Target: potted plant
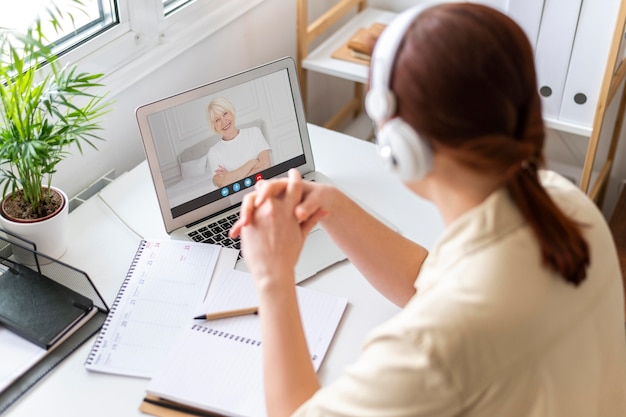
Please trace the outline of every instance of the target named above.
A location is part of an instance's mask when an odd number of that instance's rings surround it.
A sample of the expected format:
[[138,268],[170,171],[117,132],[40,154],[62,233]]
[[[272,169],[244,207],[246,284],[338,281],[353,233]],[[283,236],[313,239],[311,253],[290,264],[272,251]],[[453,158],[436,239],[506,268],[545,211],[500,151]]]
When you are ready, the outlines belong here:
[[[100,139],[98,119],[106,112],[110,103],[104,101],[104,95],[98,95],[102,74],[90,74],[79,71],[75,65],[61,67],[42,30],[42,19],[38,17],[24,33],[0,27],[0,188],[4,197],[0,205],[0,224],[5,229],[35,243],[38,250],[56,258],[63,254],[67,246],[67,232],[66,227],[69,202],[66,194],[53,186],[52,178],[58,164],[75,148],[82,152],[82,145],[86,144],[95,148],[93,139]],[[66,15],[55,7],[48,16],[53,27],[58,27]]]

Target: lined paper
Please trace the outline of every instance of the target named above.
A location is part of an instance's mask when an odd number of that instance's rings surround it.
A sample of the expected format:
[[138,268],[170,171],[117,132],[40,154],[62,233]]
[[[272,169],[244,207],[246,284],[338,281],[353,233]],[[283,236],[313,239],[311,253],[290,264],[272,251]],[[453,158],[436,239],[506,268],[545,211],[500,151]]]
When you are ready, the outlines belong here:
[[[150,381],[147,390],[149,394],[194,407],[223,414],[248,417],[265,416],[265,406],[263,386],[262,347],[260,321],[256,314],[209,321],[189,327],[182,334],[162,368]],[[319,369],[347,305],[347,299],[297,286],[296,291],[305,334],[315,370]],[[256,293],[251,276],[247,273],[233,270],[216,278],[212,284],[204,307],[208,312],[256,305]]]

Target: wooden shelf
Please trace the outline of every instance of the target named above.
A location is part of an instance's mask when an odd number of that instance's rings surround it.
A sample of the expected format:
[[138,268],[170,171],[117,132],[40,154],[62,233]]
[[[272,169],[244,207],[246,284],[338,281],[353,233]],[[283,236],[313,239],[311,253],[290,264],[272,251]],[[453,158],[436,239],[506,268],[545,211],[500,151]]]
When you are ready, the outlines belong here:
[[592,125],[584,125],[566,122],[552,118],[544,117],[544,121],[545,127],[564,132],[582,136],[586,137],[590,137],[592,134]]
[[[598,205],[602,204],[613,166],[616,150],[621,134],[624,115],[626,108],[626,96],[623,82],[626,72],[623,53],[624,37],[626,22],[626,0],[620,0],[618,12],[612,32],[610,48],[604,67],[604,72],[592,126],[588,134],[589,140],[581,175],[580,188],[590,196]],[[612,129],[606,158],[598,164],[600,168],[595,167],[601,132],[605,124],[605,119],[607,110],[613,101],[621,92],[621,97],[619,101],[617,114],[612,126],[606,126]],[[592,175],[594,171],[598,172],[597,178],[593,182]],[[569,131],[564,127],[563,131]],[[596,7],[603,7],[601,4]]]
[[334,58],[330,56],[349,40],[356,32],[360,28],[366,28],[375,23],[382,23],[387,24],[397,15],[395,13],[373,8],[367,8],[359,13],[312,51],[302,60],[302,65],[305,69],[364,84],[367,83],[369,67],[365,65]]
[[[349,81],[355,83],[352,98],[324,124],[324,127],[335,130],[360,114],[363,106],[364,85],[368,80],[369,67],[368,63],[357,63],[332,56],[361,28],[368,28],[374,23],[388,24],[395,17],[396,13],[374,8],[367,8],[367,0],[340,0],[319,17],[309,23],[308,14],[308,6],[309,0],[297,0],[297,62],[300,87],[306,108],[308,103],[307,76],[309,71],[317,72]],[[340,28],[333,31],[330,35],[311,51],[309,49],[315,41],[342,21],[347,21]],[[350,13],[354,13],[353,17],[349,18]]]

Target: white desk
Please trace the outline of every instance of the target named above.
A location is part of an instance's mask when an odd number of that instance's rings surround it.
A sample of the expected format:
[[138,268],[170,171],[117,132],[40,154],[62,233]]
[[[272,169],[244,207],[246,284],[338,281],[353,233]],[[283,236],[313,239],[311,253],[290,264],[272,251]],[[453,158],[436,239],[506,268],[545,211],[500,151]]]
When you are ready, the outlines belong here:
[[[123,174],[97,196],[92,198],[76,209],[70,216],[70,245],[62,260],[87,272],[110,306],[126,273],[141,237],[152,238],[166,236],[159,213],[147,166],[144,162],[130,172]],[[443,224],[433,206],[408,192],[397,179],[385,169],[372,144],[332,131],[309,125],[317,168],[336,182],[338,186],[368,205],[399,227],[402,233],[429,248],[443,230]],[[148,380],[90,372],[83,365],[93,342],[93,338],[63,362],[11,407],[5,415],[13,417],[54,416],[116,417],[127,416],[144,416],[138,409]],[[319,373],[322,383],[328,383],[342,373],[344,367],[356,358],[365,335],[375,326],[397,313],[397,308],[373,290],[350,263],[344,261],[305,281],[302,285],[347,297],[349,301],[348,308]]]

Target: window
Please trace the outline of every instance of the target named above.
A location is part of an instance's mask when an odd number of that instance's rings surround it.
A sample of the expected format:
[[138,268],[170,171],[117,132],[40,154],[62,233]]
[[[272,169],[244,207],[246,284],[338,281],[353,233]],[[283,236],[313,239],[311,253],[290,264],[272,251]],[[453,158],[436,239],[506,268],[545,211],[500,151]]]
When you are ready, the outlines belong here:
[[[116,6],[114,0],[85,0],[80,8],[70,0],[58,0],[53,3],[49,0],[22,0],[19,4],[15,4],[9,0],[0,0],[0,27],[11,29],[24,33],[39,15],[42,21],[42,29],[50,44],[56,45],[57,52],[61,54],[85,42],[110,28],[119,22]],[[71,14],[71,18],[59,20],[60,26],[56,27],[50,23],[50,16],[56,16],[55,5]]]
[[[114,94],[175,57],[262,2],[261,0],[80,0],[85,6],[85,12],[73,12],[75,31],[71,24],[62,24],[63,31],[56,33],[52,27],[44,28],[45,32],[56,46],[62,61],[77,63],[83,71],[105,74],[105,85]],[[0,26],[24,30],[34,19],[36,13],[52,3],[64,8],[74,0],[0,0]]]
[[119,23],[119,19],[115,2],[112,0],[90,0],[84,2],[84,6],[81,10],[72,14],[74,22],[62,22],[61,33],[54,39],[50,40],[57,45],[60,52],[71,49],[87,41]]
[[178,9],[189,3],[194,0],[163,0],[163,3],[164,15],[167,16],[174,12]]

